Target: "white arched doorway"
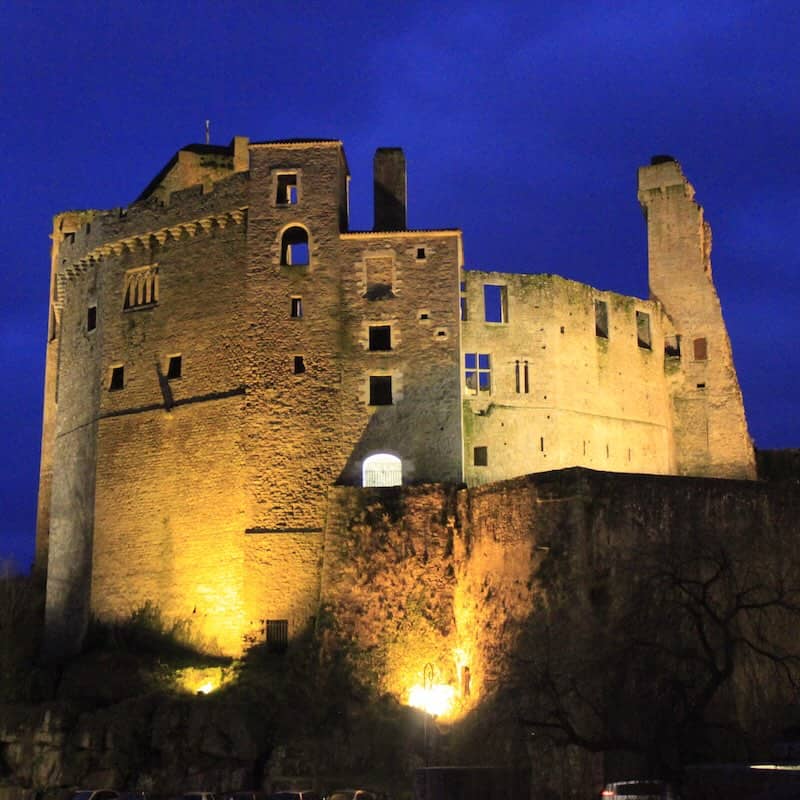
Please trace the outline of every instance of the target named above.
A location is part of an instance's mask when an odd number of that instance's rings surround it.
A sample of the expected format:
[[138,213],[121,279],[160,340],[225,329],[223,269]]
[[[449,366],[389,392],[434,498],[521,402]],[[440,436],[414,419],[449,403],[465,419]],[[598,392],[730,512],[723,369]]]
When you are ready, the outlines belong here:
[[387,453],[379,453],[370,456],[363,461],[362,482],[363,487],[385,487],[402,485],[402,463],[400,458]]

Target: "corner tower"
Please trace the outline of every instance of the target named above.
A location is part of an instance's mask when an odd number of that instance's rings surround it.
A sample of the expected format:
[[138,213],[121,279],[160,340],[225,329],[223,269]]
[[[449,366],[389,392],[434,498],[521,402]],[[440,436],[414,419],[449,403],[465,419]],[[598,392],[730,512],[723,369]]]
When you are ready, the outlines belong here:
[[672,370],[668,377],[672,408],[673,444],[677,474],[751,479],[755,477],[754,457],[729,339],[711,272],[711,229],[694,197],[694,189],[683,174],[679,163],[669,156],[655,156],[649,165],[638,170],[638,197],[647,218],[650,297],[660,301],[674,328],[672,347],[680,356],[680,368]]

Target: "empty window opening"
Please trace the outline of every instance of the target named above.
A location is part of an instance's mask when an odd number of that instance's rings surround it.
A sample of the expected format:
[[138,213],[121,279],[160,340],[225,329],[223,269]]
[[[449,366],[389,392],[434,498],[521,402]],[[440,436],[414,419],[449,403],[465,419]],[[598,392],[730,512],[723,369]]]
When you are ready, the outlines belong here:
[[182,377],[182,355],[175,355],[170,357],[168,362],[167,377],[170,380],[178,379]]
[[109,391],[116,391],[124,389],[124,366],[116,366],[112,368],[109,384]]
[[281,205],[294,205],[298,203],[297,174],[279,174],[277,177],[277,187],[276,204]]
[[464,362],[465,370],[465,382],[466,390],[472,394],[477,394],[480,392],[490,392],[491,388],[491,362],[489,354],[477,353],[466,353]]
[[680,345],[680,335],[665,336],[664,348],[665,358],[680,358],[681,354]]
[[704,389],[706,388],[706,384],[704,383],[697,383],[696,386],[697,389]]
[[560,326],[560,333],[563,334],[565,333],[565,326]]
[[265,638],[268,651],[275,653],[282,653],[286,651],[288,647],[288,620],[266,620],[265,625]]
[[468,321],[468,302],[466,297],[462,296],[460,299],[460,317],[461,321]]
[[295,355],[294,358],[294,363],[293,370],[294,374],[302,374],[306,372],[306,367],[304,361],[304,357],[301,355]]
[[362,486],[367,487],[385,487],[402,485],[402,463],[399,457],[386,453],[379,453],[370,456],[364,460],[362,467]]
[[523,389],[524,393],[528,394],[530,390],[529,377],[529,367],[528,362],[526,359],[523,363]]
[[93,305],[88,307],[87,312],[87,331],[92,331],[96,329],[97,323],[97,307]]
[[650,319],[649,314],[637,310],[636,315],[637,341],[638,346],[643,349],[651,349],[651,342]]
[[125,283],[123,308],[127,310],[155,305],[158,301],[159,285],[158,266],[151,265],[129,270],[125,273]]
[[91,231],[91,225],[90,223],[86,223],[85,230],[86,235],[89,235]]
[[391,342],[391,325],[371,325],[369,328],[369,351],[389,351],[392,349]]
[[694,356],[694,360],[703,361],[707,360],[708,355],[707,350],[707,339],[704,337],[695,339],[693,343]]
[[416,257],[418,260],[422,260],[426,258],[426,251],[424,247],[419,247],[418,249],[417,247]]
[[298,296],[291,298],[291,303],[290,314],[291,318],[295,318],[298,319],[303,317],[303,311],[302,298]]
[[74,231],[69,233],[65,233],[63,236],[63,241],[71,243],[74,243],[75,239],[75,235]]
[[540,437],[540,451],[543,452],[544,452],[545,449],[544,444],[544,437]]
[[608,339],[608,307],[606,301],[596,300],[595,303],[595,332],[597,337]]
[[473,466],[488,466],[488,448],[485,446],[476,446],[473,450]]
[[484,284],[484,291],[485,321],[499,323],[508,323],[508,310],[507,287],[503,285],[498,285]]
[[419,317],[420,321],[429,320],[429,313],[424,311],[419,313]]
[[448,334],[448,332],[446,328],[441,328],[437,329],[435,334],[437,338],[447,338]]
[[460,284],[460,291],[462,292],[466,292],[466,283],[465,281],[461,281]]
[[515,365],[515,389],[516,393],[521,393],[521,383],[520,362],[516,360]]
[[282,236],[281,247],[281,265],[288,266],[307,266],[309,263],[309,241],[308,232],[297,225],[286,230]]
[[393,401],[392,394],[392,376],[370,376],[369,383],[369,405],[375,406],[386,405],[392,405]]

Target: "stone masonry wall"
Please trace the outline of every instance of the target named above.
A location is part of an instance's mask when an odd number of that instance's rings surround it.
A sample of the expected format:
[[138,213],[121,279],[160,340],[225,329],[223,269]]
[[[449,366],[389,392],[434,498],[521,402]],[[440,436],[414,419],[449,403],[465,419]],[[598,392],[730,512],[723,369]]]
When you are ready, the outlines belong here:
[[[479,373],[480,384],[464,388],[464,459],[467,484],[480,484],[528,473],[577,465],[612,471],[667,473],[675,470],[671,444],[671,416],[665,376],[665,324],[659,304],[606,292],[552,275],[523,275],[469,271],[463,273],[467,317],[462,323],[462,359],[488,357],[491,373],[488,380]],[[504,294],[502,321],[490,321],[492,307],[486,308],[484,293],[487,285]],[[638,345],[636,312],[645,316],[649,330],[649,348]],[[604,336],[597,335],[595,302],[606,304],[607,331]],[[486,447],[486,465],[476,464],[474,447]],[[463,378],[469,362],[461,364]]]

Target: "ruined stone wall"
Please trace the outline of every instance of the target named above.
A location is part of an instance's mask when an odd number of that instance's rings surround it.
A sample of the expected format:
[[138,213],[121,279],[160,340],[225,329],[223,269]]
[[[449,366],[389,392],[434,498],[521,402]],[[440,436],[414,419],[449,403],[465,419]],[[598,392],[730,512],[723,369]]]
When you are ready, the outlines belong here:
[[755,477],[755,463],[730,343],[711,273],[711,229],[694,197],[694,188],[683,175],[679,164],[671,159],[654,159],[655,164],[639,169],[639,200],[647,216],[650,294],[662,303],[680,339],[682,368],[671,375],[670,386],[677,467],[677,473],[751,479]]
[[[462,323],[462,381],[464,385],[464,456],[466,481],[471,484],[485,483],[527,473],[577,465],[612,471],[669,473],[674,470],[671,448],[671,422],[665,377],[664,322],[659,304],[600,290],[552,275],[520,275],[469,271],[463,273],[466,318]],[[605,303],[606,328],[600,336],[595,305]],[[489,306],[484,298],[487,291],[502,295],[500,305]],[[475,448],[486,448],[486,465],[476,464]],[[478,376],[469,376],[471,360],[478,363]],[[481,359],[489,363],[489,378],[481,368]],[[646,323],[648,347],[640,340]]]

